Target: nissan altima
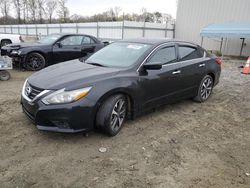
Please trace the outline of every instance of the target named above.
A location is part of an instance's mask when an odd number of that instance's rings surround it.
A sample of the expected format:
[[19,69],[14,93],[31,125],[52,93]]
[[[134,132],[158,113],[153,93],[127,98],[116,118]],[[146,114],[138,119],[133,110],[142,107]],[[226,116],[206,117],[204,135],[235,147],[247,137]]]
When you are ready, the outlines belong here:
[[101,129],[110,136],[116,135],[122,128],[126,119],[133,119],[144,112],[161,105],[178,101],[182,99],[193,98],[195,101],[202,102],[206,101],[210,96],[214,87],[219,81],[221,69],[221,59],[211,55],[201,47],[195,44],[184,41],[161,39],[132,39],[115,42],[92,55],[84,62],[76,60],[54,65],[35,73],[26,80],[23,87],[22,92],[21,102],[23,110],[27,117],[32,120],[38,129],[42,130],[71,133],[76,132],[93,130],[94,128]]

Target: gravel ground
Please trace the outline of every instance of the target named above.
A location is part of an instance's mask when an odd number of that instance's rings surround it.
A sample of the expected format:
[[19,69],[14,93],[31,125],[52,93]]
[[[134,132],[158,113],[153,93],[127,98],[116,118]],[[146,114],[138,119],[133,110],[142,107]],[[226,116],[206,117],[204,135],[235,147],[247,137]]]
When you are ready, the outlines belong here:
[[[22,112],[20,104],[20,95],[23,82],[32,73],[15,70],[11,71],[12,79],[5,82],[0,82],[0,187],[98,187],[102,188],[109,187],[178,187],[233,187],[250,187],[250,75],[241,75],[238,66],[242,65],[241,61],[232,60],[224,62],[220,83],[214,90],[213,94],[209,100],[202,104],[187,100],[175,104],[162,107],[156,111],[142,116],[133,121],[128,121],[122,131],[115,137],[110,138],[100,133],[92,132],[88,136],[81,134],[63,134],[38,131],[29,121]],[[107,147],[107,152],[103,153],[99,152],[99,147]]]

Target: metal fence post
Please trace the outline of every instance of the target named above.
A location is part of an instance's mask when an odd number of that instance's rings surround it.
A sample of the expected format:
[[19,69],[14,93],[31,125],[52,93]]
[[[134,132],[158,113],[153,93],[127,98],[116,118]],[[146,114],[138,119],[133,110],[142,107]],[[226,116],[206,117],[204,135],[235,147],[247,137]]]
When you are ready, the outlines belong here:
[[18,24],[18,34],[20,34],[20,28]]
[[4,33],[6,33],[6,27],[4,26],[3,25],[4,29]]
[[145,20],[143,26],[142,30],[143,30],[142,36],[144,39],[145,35],[145,31],[146,23]]
[[13,30],[12,25],[10,26],[11,30],[11,34],[13,34]]
[[97,22],[97,37],[98,39],[100,35],[99,34],[100,30],[99,32],[99,22]]
[[167,34],[168,26],[168,22],[166,22],[165,33],[165,38],[167,38]]
[[35,24],[36,36],[37,38],[38,36],[37,24]]
[[60,24],[60,33],[62,33],[62,27],[60,22],[59,26]]
[[123,18],[122,27],[122,39],[124,39],[124,27],[125,25],[124,20]]
[[78,30],[78,24],[76,22],[76,33],[78,34],[79,33]]
[[28,34],[28,26],[26,24],[26,37]]
[[175,38],[175,24],[171,24],[173,25],[173,38]]
[[49,29],[48,24],[46,24],[46,28],[47,36],[49,33]]

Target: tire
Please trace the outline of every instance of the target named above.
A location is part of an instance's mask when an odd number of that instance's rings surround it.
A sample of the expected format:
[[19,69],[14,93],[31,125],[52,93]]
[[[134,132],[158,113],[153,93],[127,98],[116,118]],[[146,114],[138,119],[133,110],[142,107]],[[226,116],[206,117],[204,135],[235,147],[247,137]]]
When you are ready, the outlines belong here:
[[99,110],[97,114],[96,121],[96,125],[104,130],[105,133],[110,136],[116,136],[123,126],[124,122],[126,118],[127,110],[127,101],[125,96],[120,94],[118,95],[116,95],[112,96],[105,101],[104,101]]
[[39,53],[35,52],[33,52],[27,55],[29,56],[26,57],[25,68],[26,68],[31,71],[38,71],[44,68],[46,64],[46,62],[44,56]]
[[9,72],[5,70],[0,70],[0,79],[1,81],[5,81],[9,80],[11,76]]
[[210,96],[212,92],[214,84],[213,78],[209,75],[207,75],[201,80],[200,85],[198,89],[197,96],[193,99],[198,102],[203,102],[207,100]]
[[1,42],[0,47],[2,47],[12,43],[11,40],[5,39],[4,38]]

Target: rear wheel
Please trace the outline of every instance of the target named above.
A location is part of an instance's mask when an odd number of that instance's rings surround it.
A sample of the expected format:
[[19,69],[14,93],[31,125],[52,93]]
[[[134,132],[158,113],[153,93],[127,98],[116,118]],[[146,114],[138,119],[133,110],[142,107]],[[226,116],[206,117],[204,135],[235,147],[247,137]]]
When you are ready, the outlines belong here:
[[126,99],[124,95],[118,94],[120,95],[116,95],[112,96],[105,101],[101,106],[97,114],[96,122],[97,126],[98,127],[102,128],[109,136],[115,136],[121,129],[124,123],[126,117],[127,109],[127,103]]
[[44,56],[39,53],[34,52],[32,53],[31,53],[27,56],[26,61],[25,67],[29,70],[33,71],[37,71],[40,70],[45,67],[46,63]]
[[202,80],[200,83],[200,84],[197,95],[194,99],[195,101],[199,102],[203,102],[207,100],[211,94],[213,89],[213,85],[214,85],[213,79],[210,75],[206,75]]
[[11,77],[9,72],[5,70],[0,70],[0,80],[5,81],[9,80],[10,78]]

